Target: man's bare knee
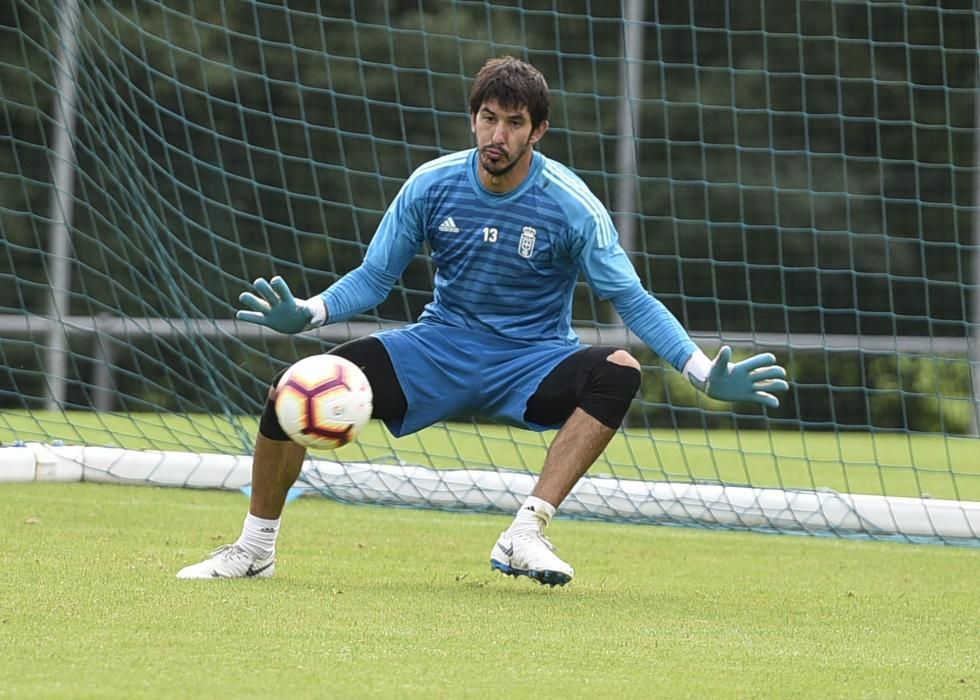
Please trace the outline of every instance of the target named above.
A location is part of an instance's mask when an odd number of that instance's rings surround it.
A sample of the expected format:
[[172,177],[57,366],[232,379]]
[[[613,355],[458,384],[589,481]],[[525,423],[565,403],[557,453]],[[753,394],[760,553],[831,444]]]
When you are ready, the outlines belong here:
[[640,370],[641,366],[638,360],[628,352],[626,350],[618,349],[605,358],[612,363]]

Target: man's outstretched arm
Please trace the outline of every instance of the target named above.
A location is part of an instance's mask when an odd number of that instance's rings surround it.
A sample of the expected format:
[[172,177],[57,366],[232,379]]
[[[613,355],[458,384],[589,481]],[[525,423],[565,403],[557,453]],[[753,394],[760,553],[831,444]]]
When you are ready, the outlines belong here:
[[282,333],[293,334],[319,327],[328,322],[338,322],[375,307],[383,301],[397,280],[397,275],[376,268],[366,261],[346,275],[324,292],[308,299],[296,299],[285,280],[278,275],[270,280],[259,278],[252,283],[256,293],[244,292],[239,296],[239,302],[247,308],[236,312],[238,320],[262,325]]
[[657,299],[637,285],[628,292],[613,299],[615,308],[629,328],[656,352],[679,370],[693,385],[711,398],[731,402],[755,402],[774,408],[779,406],[779,400],[775,394],[787,391],[786,370],[776,363],[775,357],[770,353],[758,354],[737,363],[731,363],[732,349],[724,345],[714,360],[709,359],[691,340],[687,333],[669,310]]
[[283,279],[277,276],[268,281],[263,278],[257,278],[253,284],[256,293],[243,292],[238,299],[246,309],[235,313],[238,320],[259,324],[287,334],[297,333],[321,326],[328,322],[339,322],[377,306],[384,300],[422,243],[424,232],[418,210],[417,196],[410,183],[406,183],[383,217],[360,265],[346,274],[322,293],[308,299],[296,299]]

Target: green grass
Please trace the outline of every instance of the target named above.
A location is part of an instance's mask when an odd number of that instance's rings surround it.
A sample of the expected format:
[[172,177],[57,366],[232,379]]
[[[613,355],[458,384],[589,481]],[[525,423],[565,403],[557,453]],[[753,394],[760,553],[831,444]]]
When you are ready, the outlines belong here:
[[507,517],[344,506],[317,498],[299,499],[286,508],[277,577],[262,581],[176,581],[175,570],[237,535],[247,502],[240,494],[101,485],[0,484],[0,516],[4,532],[0,553],[0,698],[239,698],[262,697],[413,698],[566,697],[652,698],[969,698],[980,696],[980,599],[977,595],[980,550],[556,520],[550,533],[578,574],[565,590],[490,574],[486,555]]

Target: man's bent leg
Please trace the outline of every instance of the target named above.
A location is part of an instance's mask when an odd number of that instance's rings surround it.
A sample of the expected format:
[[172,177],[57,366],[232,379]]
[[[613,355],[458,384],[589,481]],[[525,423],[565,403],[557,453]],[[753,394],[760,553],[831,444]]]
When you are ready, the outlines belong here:
[[[256,439],[253,461],[250,503],[240,537],[235,543],[221,547],[207,560],[183,569],[178,573],[178,578],[269,577],[275,572],[275,550],[281,517],[289,490],[301,473],[305,449],[289,439],[278,423],[273,404],[275,389],[270,389]],[[403,421],[407,404],[387,352],[380,341],[372,337],[364,337],[339,346],[331,351],[350,360],[362,368],[372,386],[374,394],[373,418]],[[276,386],[281,377],[281,373],[271,383]]]
[[238,540],[233,544],[222,546],[207,559],[197,564],[186,567],[176,574],[179,579],[194,579],[256,577],[263,578],[272,576],[275,572],[276,546],[281,516],[289,489],[296,480],[302,468],[305,449],[292,441],[275,440],[258,433],[253,460],[250,506]]
[[640,363],[625,350],[616,350],[605,357],[605,364],[600,365],[585,386],[577,408],[572,412],[550,447],[538,481],[531,494],[557,508],[575,485],[601,454],[620,426],[631,401],[639,387]]
[[539,479],[531,495],[522,506],[510,527],[498,540],[491,554],[491,567],[509,575],[530,577],[548,585],[564,585],[575,575],[572,567],[558,557],[553,546],[543,533],[561,503],[606,447],[618,428],[631,400],[639,386],[640,364],[627,351],[615,350],[604,359],[616,367],[600,365],[585,384],[579,405],[567,420],[550,447]]
[[306,449],[290,440],[279,424],[274,411],[275,386],[279,380],[278,376],[270,389],[257,436],[253,455],[250,506],[238,540],[233,544],[222,546],[207,559],[197,564],[185,567],[176,576],[183,579],[235,578],[243,577],[269,577],[275,573],[275,548],[280,526],[280,519],[289,490],[300,474]]
[[283,441],[271,439],[259,433],[256,439],[252,469],[251,491],[249,513],[258,518],[273,520],[280,519],[289,490],[300,475],[305,455],[305,448],[291,440]]
[[605,425],[587,413],[581,408],[576,408],[572,415],[561,429],[549,448],[541,474],[531,495],[541,499],[557,508],[575,485],[601,454],[617,431]]

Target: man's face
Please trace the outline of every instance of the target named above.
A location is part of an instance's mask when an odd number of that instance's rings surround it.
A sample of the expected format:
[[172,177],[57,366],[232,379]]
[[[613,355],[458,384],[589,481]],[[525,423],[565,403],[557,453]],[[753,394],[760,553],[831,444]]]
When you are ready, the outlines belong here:
[[547,122],[543,122],[533,129],[529,112],[526,106],[518,109],[512,108],[505,108],[495,101],[490,101],[483,104],[479,111],[472,117],[472,128],[476,138],[480,164],[488,175],[495,178],[505,176],[519,163],[527,164],[531,147],[542,137],[547,128]]

